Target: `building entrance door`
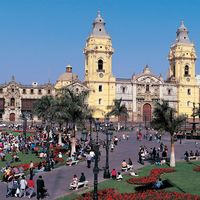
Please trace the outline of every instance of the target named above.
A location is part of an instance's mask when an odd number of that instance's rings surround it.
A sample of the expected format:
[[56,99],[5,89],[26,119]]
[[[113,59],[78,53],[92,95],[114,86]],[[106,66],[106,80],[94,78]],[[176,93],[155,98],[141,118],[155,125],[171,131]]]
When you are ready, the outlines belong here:
[[151,105],[147,103],[145,105],[144,103],[143,110],[143,120],[146,124],[146,122],[150,122],[151,120],[151,111],[152,113],[151,109]]

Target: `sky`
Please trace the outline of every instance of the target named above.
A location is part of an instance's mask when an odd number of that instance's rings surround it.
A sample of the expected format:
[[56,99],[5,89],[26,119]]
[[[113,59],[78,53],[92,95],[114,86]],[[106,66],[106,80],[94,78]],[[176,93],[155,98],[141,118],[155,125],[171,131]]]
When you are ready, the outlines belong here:
[[[59,76],[65,72],[65,66],[69,64],[72,65],[74,73],[78,74],[80,79],[84,80],[84,56],[83,51],[86,41],[92,29],[92,24],[97,15],[99,9],[106,23],[106,29],[112,39],[113,48],[115,49],[113,56],[113,63],[112,67],[114,76],[118,78],[130,78],[135,73],[140,73],[146,64],[149,65],[153,73],[157,75],[161,74],[165,79],[169,65],[167,58],[170,47],[175,40],[177,28],[179,27],[182,20],[189,31],[189,39],[194,42],[196,48],[197,56],[200,55],[200,26],[199,24],[200,14],[199,10],[200,6],[200,0],[96,0],[0,0],[0,83],[9,82],[13,74],[17,82],[28,84],[35,82],[42,84],[49,81],[55,83]],[[196,61],[196,73],[200,74],[200,60]]]

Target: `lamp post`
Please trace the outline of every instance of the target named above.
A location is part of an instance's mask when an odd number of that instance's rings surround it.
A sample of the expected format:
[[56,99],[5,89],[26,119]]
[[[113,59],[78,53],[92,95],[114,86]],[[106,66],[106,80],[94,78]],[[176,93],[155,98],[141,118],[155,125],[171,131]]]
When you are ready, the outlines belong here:
[[146,129],[147,128],[146,125],[146,113],[144,116],[145,128]]
[[90,127],[90,144],[91,148],[93,144],[92,139],[93,141],[92,134],[92,117],[91,115],[89,119]]
[[50,157],[49,152],[50,145],[49,141],[50,143],[49,133],[51,129],[51,127],[50,123],[51,125],[50,120],[51,120],[49,115],[47,118],[47,124],[46,128],[47,136],[46,144],[47,150],[46,165],[46,171],[51,171],[50,161]]
[[111,139],[111,137],[113,133],[113,132],[109,130],[109,125],[110,127],[109,120],[107,117],[105,120],[105,126],[106,142],[106,162],[104,170],[104,175],[102,176],[106,179],[110,178],[109,165],[109,147]]
[[98,135],[100,128],[100,123],[98,117],[95,122],[96,132],[96,142],[98,142]]
[[195,133],[196,132],[196,128],[195,117],[195,108],[196,110],[195,106],[195,102],[193,102],[193,111],[192,118],[193,116],[192,129],[192,133]]
[[99,156],[99,145],[97,141],[93,146],[94,146],[95,157],[95,161],[93,170],[94,176],[94,185],[93,196],[93,200],[98,200],[98,176],[99,170],[98,166]]
[[27,124],[27,119],[25,114],[22,114],[23,122],[23,130],[24,140],[26,144],[26,138]]
[[49,151],[50,145],[49,141],[50,143],[49,139],[50,141],[49,135],[50,129],[50,125],[47,125],[46,128],[47,134],[47,138],[46,142],[48,142],[46,144],[47,150],[46,165],[46,171],[51,171],[50,162],[50,158]]

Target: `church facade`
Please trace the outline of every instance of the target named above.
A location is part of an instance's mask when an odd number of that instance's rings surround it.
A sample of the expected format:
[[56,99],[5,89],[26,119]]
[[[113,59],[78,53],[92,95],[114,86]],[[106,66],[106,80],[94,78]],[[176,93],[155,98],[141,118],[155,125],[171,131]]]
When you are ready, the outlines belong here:
[[126,105],[129,113],[129,121],[136,122],[151,122],[155,102],[163,99],[169,102],[169,105],[177,110],[177,114],[185,114],[190,118],[192,114],[194,105],[196,108],[200,101],[199,91],[200,79],[196,77],[195,68],[196,54],[194,45],[189,38],[187,29],[182,22],[180,27],[178,28],[175,42],[170,47],[168,56],[169,64],[168,75],[166,79],[159,75],[155,75],[147,64],[139,74],[134,74],[129,78],[116,78],[112,72],[112,56],[114,52],[111,37],[106,31],[105,22],[99,12],[95,20],[94,20],[91,33],[87,39],[84,50],[85,59],[84,80],[80,81],[77,75],[72,73],[72,66],[66,66],[66,72],[61,75],[55,84],[48,83],[43,85],[34,84],[27,86],[18,83],[13,79],[10,83],[0,85],[0,120],[7,121],[17,121],[23,112],[31,112],[32,108],[33,102],[45,95],[56,95],[56,91],[63,87],[68,87],[76,92],[83,90],[88,90],[89,94],[87,102],[92,110],[94,111],[93,116],[95,118],[103,119],[110,110],[114,104],[114,99],[122,99],[122,103]]

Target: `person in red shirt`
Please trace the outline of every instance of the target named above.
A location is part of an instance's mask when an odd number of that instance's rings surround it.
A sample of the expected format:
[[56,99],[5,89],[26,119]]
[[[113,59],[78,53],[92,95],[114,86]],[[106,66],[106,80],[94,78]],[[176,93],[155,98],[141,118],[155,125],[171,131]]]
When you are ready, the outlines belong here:
[[34,183],[32,175],[29,180],[27,182],[27,188],[28,186],[27,193],[29,194],[28,197],[29,198],[31,198],[34,192]]
[[112,179],[116,179],[117,173],[115,169],[114,168],[111,172],[111,175]]

